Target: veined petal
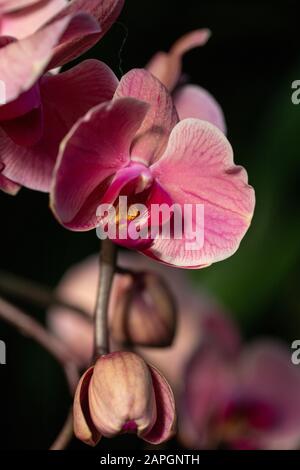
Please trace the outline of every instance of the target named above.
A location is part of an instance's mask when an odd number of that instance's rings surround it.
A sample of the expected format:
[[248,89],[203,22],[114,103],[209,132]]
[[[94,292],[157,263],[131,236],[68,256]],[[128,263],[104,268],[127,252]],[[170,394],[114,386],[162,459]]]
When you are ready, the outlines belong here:
[[152,163],[160,157],[166,147],[170,132],[178,121],[178,117],[172,101],[171,97],[165,87],[150,73],[145,70],[139,69],[134,69],[127,73],[121,80],[115,96],[118,98],[123,97],[132,97],[149,103],[150,107],[148,112],[135,137],[131,150],[131,156],[132,160],[141,162],[148,165]]
[[[191,229],[195,231],[195,236],[202,232],[201,247],[188,247],[187,243],[194,242],[189,234],[183,233],[181,239],[164,240],[160,238],[155,241],[150,250],[151,255],[164,262],[182,267],[197,268],[222,260],[232,255],[237,249],[241,240],[249,227],[253,214],[255,202],[254,190],[248,184],[246,171],[242,168],[234,165],[232,148],[223,133],[214,126],[207,122],[193,119],[188,119],[179,123],[172,132],[166,152],[151,168],[153,174],[175,203],[180,204],[183,212],[185,204],[191,204],[193,209],[191,224]],[[195,219],[197,206],[204,210],[204,217],[200,216],[200,220]]]
[[89,111],[73,128],[61,146],[54,177],[54,182],[51,194],[51,205],[56,216],[63,225],[74,230],[89,230],[97,225],[96,210],[108,186],[108,182],[119,169],[129,164],[130,160],[129,152],[132,140],[144,117],[148,108],[147,104],[131,98],[125,98],[105,103]]

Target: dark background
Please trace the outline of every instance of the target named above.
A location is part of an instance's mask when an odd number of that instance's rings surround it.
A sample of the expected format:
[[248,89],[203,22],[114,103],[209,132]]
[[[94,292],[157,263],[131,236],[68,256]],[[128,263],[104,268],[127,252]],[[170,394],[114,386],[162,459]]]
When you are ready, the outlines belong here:
[[[190,81],[208,89],[223,106],[227,122],[229,139],[234,149],[236,162],[245,166],[248,170],[250,182],[256,189],[257,205],[252,227],[233,258],[204,270],[190,273],[195,285],[206,286],[232,313],[239,323],[245,336],[272,335],[290,343],[300,338],[299,261],[300,248],[299,199],[300,106],[291,103],[291,82],[300,78],[299,16],[298,1],[238,1],[186,0],[182,2],[170,0],[128,0],[120,18],[103,40],[85,56],[98,58],[108,63],[118,76],[134,67],[143,67],[157,50],[167,50],[180,35],[195,28],[208,27],[213,31],[213,36],[204,48],[191,51],[184,59],[184,70]],[[39,347],[0,322],[0,338],[7,343],[7,366],[0,366],[0,449],[46,448],[62,424],[70,402],[62,372],[53,359]],[[59,226],[48,208],[48,196],[24,189],[16,198],[0,194],[1,222],[1,243],[0,268],[54,287],[69,266],[97,250],[98,242],[94,232],[79,234],[69,232]],[[45,313],[26,305],[28,311],[44,322]],[[108,443],[115,446],[128,445],[127,437]],[[140,445],[134,440],[130,440],[130,446]],[[72,447],[83,448],[80,443]]]

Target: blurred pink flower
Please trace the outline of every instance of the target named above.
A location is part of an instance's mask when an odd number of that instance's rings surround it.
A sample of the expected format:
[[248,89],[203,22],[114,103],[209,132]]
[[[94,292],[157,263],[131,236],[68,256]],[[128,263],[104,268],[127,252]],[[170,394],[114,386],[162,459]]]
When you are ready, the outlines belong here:
[[176,421],[175,405],[172,390],[163,376],[156,368],[148,365],[137,354],[130,352],[115,352],[100,357],[94,366],[88,369],[83,376],[76,391],[74,402],[74,432],[79,439],[90,445],[96,445],[102,436],[111,437],[124,433],[135,433],[144,440],[153,444],[159,444],[171,438],[174,434]]
[[[96,213],[100,204],[115,204],[117,208],[119,196],[127,196],[128,206],[138,203],[143,204],[147,209],[142,221],[140,217],[128,215],[126,221],[117,218],[111,222],[119,226],[124,224],[128,231],[137,224],[139,228],[141,223],[149,227],[152,204],[166,204],[170,207],[175,203],[183,209],[185,204],[204,206],[204,243],[202,248],[192,249],[186,246],[191,241],[185,232],[181,238],[164,239],[159,231],[159,236],[134,239],[128,235],[125,239],[111,237],[115,242],[137,250],[164,263],[186,268],[201,268],[231,256],[237,249],[251,222],[255,203],[254,190],[248,185],[246,170],[234,165],[232,148],[223,133],[209,122],[196,119],[187,119],[180,122],[170,96],[165,87],[150,73],[145,70],[132,70],[124,76],[116,90],[113,100],[95,107],[79,120],[63,142],[56,166],[51,194],[51,207],[58,220],[67,228],[77,231],[91,230],[99,224],[99,218]],[[192,230],[203,231],[203,224],[196,221],[193,211]]]
[[151,59],[146,68],[164,84],[171,92],[175,89],[173,96],[174,104],[180,120],[188,118],[196,118],[210,122],[216,126],[225,133],[226,127],[224,115],[220,106],[212,95],[208,91],[197,85],[181,85],[180,82],[182,71],[182,61],[183,55],[191,50],[191,49],[205,45],[209,38],[211,33],[208,29],[200,29],[188,33],[177,40],[168,53],[163,52],[159,52]]
[[218,344],[210,343],[201,347],[187,368],[181,413],[180,435],[185,445],[189,448],[273,449],[293,449],[299,447],[300,441],[300,370],[292,364],[289,349],[274,341],[262,340],[245,347],[237,354],[226,353]]
[[[178,397],[183,383],[182,379],[187,364],[192,355],[205,338],[210,337],[215,338],[226,350],[234,352],[239,348],[240,341],[239,334],[235,327],[219,305],[204,291],[195,291],[192,287],[185,272],[155,262],[150,259],[131,252],[120,252],[118,260],[118,264],[125,269],[131,269],[138,272],[153,272],[164,280],[168,285],[173,295],[177,308],[177,324],[175,336],[172,344],[168,347],[139,347],[137,351],[150,363],[161,369]],[[80,367],[87,367],[91,360],[93,344],[93,331],[91,322],[78,314],[57,306],[48,311],[48,324],[51,329],[68,347]],[[92,319],[94,311],[99,271],[98,255],[95,255],[72,267],[64,276],[59,284],[56,292],[59,297],[66,301],[74,304],[86,311]],[[110,326],[116,309],[121,301],[120,296],[127,281],[126,276],[116,274],[113,285],[113,289],[109,307]],[[142,298],[142,291],[136,306],[137,312],[143,319],[146,313],[151,317],[151,322],[155,325],[156,317],[149,308],[149,294],[145,291]],[[110,346],[113,350],[119,346],[112,342]]]
[[[60,143],[74,123],[92,107],[112,98],[117,82],[113,73],[102,63],[92,60],[86,61],[62,74],[55,76],[46,72],[53,68],[58,67],[77,57],[93,45],[106,31],[117,16],[123,4],[123,0],[111,0],[95,1],[73,0],[61,8],[63,2],[47,1],[30,3],[27,7],[23,1],[21,6],[25,8],[15,10],[16,2],[4,2],[0,4],[2,33],[8,36],[0,36],[0,77],[5,86],[5,104],[0,106],[0,163],[1,169],[0,188],[15,195],[18,185],[48,192],[52,173]],[[17,25],[15,32],[13,18],[17,18],[20,22],[25,21],[26,31]],[[48,4],[49,10],[43,11]],[[55,12],[59,7],[59,12],[52,16]],[[7,23],[7,16],[12,20]],[[11,35],[17,35],[19,39]]]

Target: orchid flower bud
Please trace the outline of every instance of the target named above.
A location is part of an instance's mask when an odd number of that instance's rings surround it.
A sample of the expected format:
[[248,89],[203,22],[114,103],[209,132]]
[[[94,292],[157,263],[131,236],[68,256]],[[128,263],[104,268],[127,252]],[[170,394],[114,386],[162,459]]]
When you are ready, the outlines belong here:
[[175,335],[177,314],[175,301],[171,292],[167,284],[161,277],[154,273],[150,272],[142,272],[135,275],[123,275],[119,280],[113,311],[111,323],[111,331],[113,339],[119,344],[131,344],[143,346],[162,347],[171,346]]
[[153,444],[158,444],[171,438],[174,432],[176,417],[174,399],[171,389],[167,382],[157,369],[146,364],[144,360],[136,354],[131,352],[116,352],[101,357],[97,360],[95,365],[87,370],[80,381],[75,395],[74,406],[74,431],[77,438],[90,445],[96,445],[102,436],[111,437],[124,433],[135,433],[141,438]]

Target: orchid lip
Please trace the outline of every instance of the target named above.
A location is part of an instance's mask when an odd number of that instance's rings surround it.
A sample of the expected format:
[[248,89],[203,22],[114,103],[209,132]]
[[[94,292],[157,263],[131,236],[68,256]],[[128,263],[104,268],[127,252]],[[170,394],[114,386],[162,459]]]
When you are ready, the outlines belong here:
[[128,184],[136,180],[136,184],[134,192],[136,194],[140,193],[147,189],[149,189],[154,179],[152,175],[150,170],[143,164],[139,163],[134,163],[118,171],[115,175],[109,187],[104,195],[101,200],[101,204],[110,203],[114,203],[124,187]]

